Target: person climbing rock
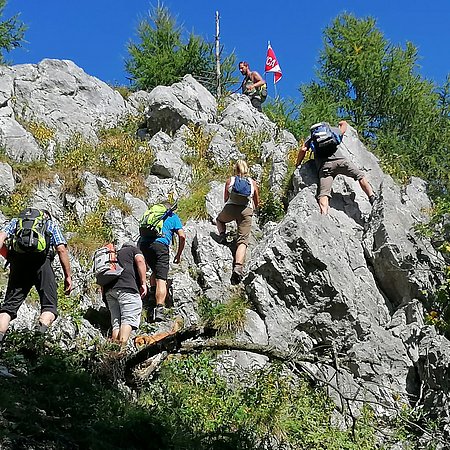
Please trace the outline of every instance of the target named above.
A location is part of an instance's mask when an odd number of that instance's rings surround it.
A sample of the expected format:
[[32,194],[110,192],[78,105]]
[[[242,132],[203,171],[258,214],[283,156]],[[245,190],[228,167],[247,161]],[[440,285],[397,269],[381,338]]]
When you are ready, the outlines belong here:
[[9,222],[0,233],[0,250],[3,246],[8,245],[8,253],[7,258],[10,268],[8,283],[5,298],[0,310],[0,343],[4,337],[11,321],[17,317],[17,311],[26,298],[31,288],[35,286],[40,298],[41,312],[37,328],[38,332],[44,333],[57,317],[57,287],[52,264],[56,251],[64,274],[64,291],[67,296],[72,288],[71,270],[67,248],[67,243],[57,223],[52,219],[48,211],[35,208],[27,208]]
[[319,177],[319,184],[317,197],[321,214],[328,214],[329,206],[329,202],[333,180],[339,174],[350,177],[359,182],[361,187],[367,196],[371,205],[375,202],[376,196],[364,173],[342,155],[339,149],[339,146],[347,129],[348,125],[346,121],[343,120],[339,122],[339,128],[331,127],[328,123],[324,122],[318,123],[311,126],[311,133],[310,138],[306,139],[299,151],[296,164],[297,168],[301,164],[307,151],[311,149],[313,153]]
[[146,266],[144,257],[141,251],[135,246],[131,244],[124,244],[117,253],[117,262],[123,270],[117,278],[103,288],[103,292],[111,315],[112,335],[112,340],[124,345],[128,342],[131,332],[139,328],[142,310],[142,299],[147,295],[146,274]]
[[156,289],[155,293],[156,303],[153,319],[155,321],[160,321],[164,320],[164,311],[165,301],[167,294],[167,281],[169,269],[169,248],[175,233],[178,237],[178,247],[177,252],[174,258],[174,263],[178,264],[181,260],[181,255],[185,246],[186,237],[181,220],[172,207],[168,204],[156,204],[147,209],[141,220],[140,227],[140,236],[138,244],[145,258],[146,263],[150,268],[152,272],[150,280],[151,286]]
[[259,205],[259,191],[256,181],[249,177],[249,172],[247,164],[243,159],[236,162],[234,169],[234,176],[228,178],[225,184],[224,195],[224,200],[225,204],[222,210],[216,218],[216,223],[219,235],[219,242],[224,242],[226,238],[226,223],[236,221],[237,225],[237,245],[234,260],[232,276],[231,280],[233,284],[239,283],[243,276],[243,266],[252,225],[252,220],[254,211]]
[[242,82],[242,93],[248,96],[252,104],[258,111],[262,112],[262,104],[265,100],[267,96],[267,88],[266,83],[259,73],[256,71],[251,71],[248,62],[242,61],[239,64],[239,69],[241,73],[245,77]]

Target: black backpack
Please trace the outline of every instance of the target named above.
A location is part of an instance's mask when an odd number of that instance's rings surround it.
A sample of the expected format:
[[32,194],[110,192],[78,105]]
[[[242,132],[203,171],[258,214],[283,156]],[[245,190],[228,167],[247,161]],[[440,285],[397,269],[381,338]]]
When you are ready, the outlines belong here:
[[17,253],[34,253],[45,254],[49,251],[51,234],[49,232],[47,228],[47,224],[50,217],[49,213],[46,211],[33,208],[27,208],[19,214],[15,231],[11,239],[10,248]]
[[333,155],[337,151],[338,146],[341,142],[341,137],[333,132],[329,124],[325,122],[321,122],[313,125],[310,129],[311,133],[311,147],[315,155],[320,158],[327,158]]

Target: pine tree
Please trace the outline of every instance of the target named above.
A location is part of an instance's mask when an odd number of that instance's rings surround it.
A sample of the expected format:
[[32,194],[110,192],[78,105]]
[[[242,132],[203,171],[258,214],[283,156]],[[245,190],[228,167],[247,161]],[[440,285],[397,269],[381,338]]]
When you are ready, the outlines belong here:
[[[8,52],[16,48],[21,47],[24,36],[26,30],[26,26],[19,20],[19,16],[18,14],[4,21],[0,21],[0,50]],[[6,0],[0,0],[0,17],[2,17],[6,6],[7,2]],[[2,65],[5,61],[3,53],[0,53],[0,62]]]
[[[148,19],[140,21],[137,32],[139,39],[139,43],[131,42],[128,46],[130,57],[126,62],[126,70],[130,74],[133,85],[136,89],[150,90],[159,85],[169,85],[180,80],[185,75],[189,73],[207,87],[211,92],[215,93],[216,86],[215,77],[215,63],[212,43],[208,43],[202,38],[190,33],[186,42],[183,40],[184,30],[176,21],[165,6],[158,5],[152,11]],[[233,75],[235,68],[235,57],[233,53],[222,61],[222,85],[227,85],[235,82]]]

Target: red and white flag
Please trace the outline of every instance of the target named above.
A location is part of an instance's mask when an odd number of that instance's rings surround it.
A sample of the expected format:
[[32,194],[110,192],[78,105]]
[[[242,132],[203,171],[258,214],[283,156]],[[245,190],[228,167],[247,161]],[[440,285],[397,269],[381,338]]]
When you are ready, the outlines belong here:
[[268,44],[267,55],[266,57],[265,72],[270,72],[274,73],[274,83],[277,83],[282,77],[282,72],[280,66],[273,50],[269,42]]

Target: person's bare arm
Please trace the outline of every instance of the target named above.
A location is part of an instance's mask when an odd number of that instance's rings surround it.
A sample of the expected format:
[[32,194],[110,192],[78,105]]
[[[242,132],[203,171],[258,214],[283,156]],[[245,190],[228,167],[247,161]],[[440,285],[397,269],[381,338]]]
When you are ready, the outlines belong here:
[[343,120],[339,122],[339,128],[342,134],[343,136],[347,130],[348,125],[347,121]]
[[250,79],[251,77],[252,84],[248,86],[248,90],[255,89],[266,84],[264,80],[258,72],[254,71],[251,74]]
[[226,203],[228,201],[229,197],[229,188],[231,181],[231,179],[228,179],[226,182],[224,190],[224,202]]
[[141,297],[142,298],[146,296],[147,294],[146,273],[146,265],[144,257],[142,254],[136,254],[135,257],[135,261],[140,280],[140,285],[139,290]]
[[297,168],[302,162],[305,156],[308,149],[303,143],[298,153],[296,163]]
[[259,207],[260,199],[259,193],[259,189],[257,184],[255,180],[252,180],[252,181],[254,188],[253,201],[255,209]]
[[63,271],[64,275],[64,282],[65,294],[67,295],[71,292],[72,288],[72,283],[70,263],[67,248],[65,244],[61,244],[56,247],[56,251],[58,255]]
[[177,253],[174,259],[174,263],[180,263],[181,259],[181,255],[185,246],[186,237],[185,233],[183,229],[179,229],[178,231],[177,229],[178,241],[178,248]]
[[2,231],[0,231],[0,250],[3,247],[4,243],[8,236],[6,232]]

